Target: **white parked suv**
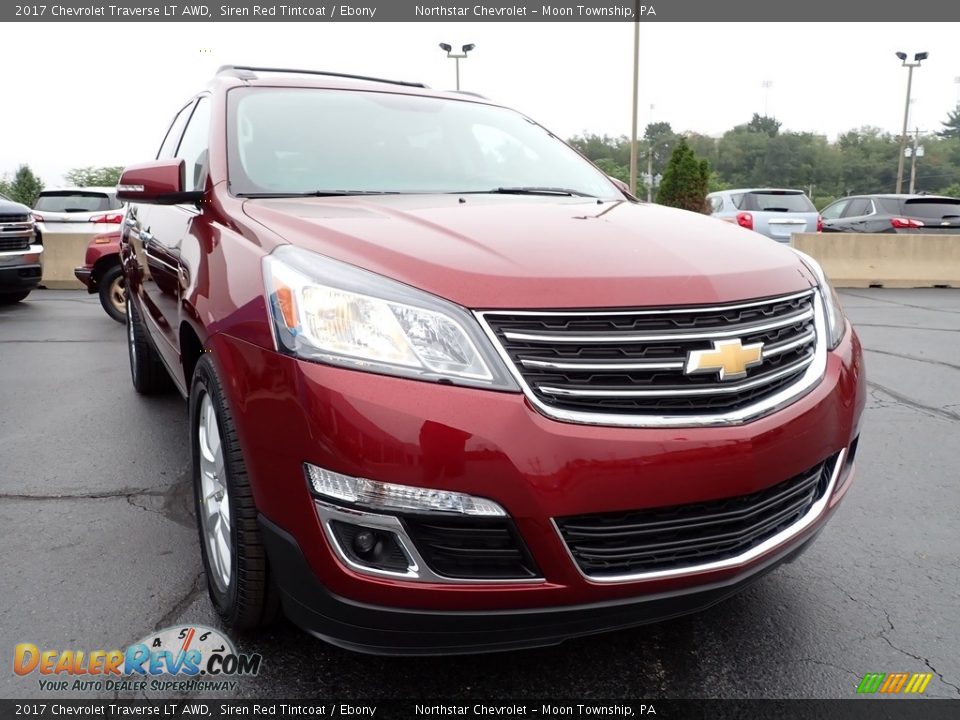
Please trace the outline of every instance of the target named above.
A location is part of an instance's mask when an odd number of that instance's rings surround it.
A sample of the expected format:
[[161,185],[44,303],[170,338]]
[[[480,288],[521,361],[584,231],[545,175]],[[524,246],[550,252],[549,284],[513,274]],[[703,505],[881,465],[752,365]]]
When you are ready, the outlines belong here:
[[122,202],[116,199],[116,188],[89,187],[81,188],[47,189],[41,192],[33,209],[38,231],[41,237],[48,233],[82,233],[92,235],[118,228],[123,218],[124,207]]

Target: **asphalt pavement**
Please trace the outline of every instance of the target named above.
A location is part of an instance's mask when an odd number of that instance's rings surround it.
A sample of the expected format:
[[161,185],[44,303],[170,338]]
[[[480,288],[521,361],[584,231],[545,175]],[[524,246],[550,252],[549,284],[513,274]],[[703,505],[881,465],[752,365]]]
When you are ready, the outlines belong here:
[[[358,655],[329,646],[284,622],[257,637],[235,637],[239,650],[264,655],[260,675],[240,681],[236,697],[372,699],[672,698],[689,697],[852,698],[858,681],[866,672],[931,672],[926,697],[960,698],[960,289],[898,290],[873,289],[842,292],[842,299],[867,349],[869,396],[858,455],[858,476],[844,503],[810,550],[794,564],[782,567],[745,592],[701,614],[632,630],[576,640],[551,648],[486,656],[443,658],[384,658]],[[95,297],[71,291],[35,291],[26,302],[0,310],[0,697],[43,697],[35,676],[17,677],[11,670],[14,645],[26,641],[46,648],[91,650],[124,647],[154,630],[185,622],[220,626],[207,598],[190,498],[185,403],[175,395],[153,399],[139,398],[130,386],[124,328],[107,317]]]

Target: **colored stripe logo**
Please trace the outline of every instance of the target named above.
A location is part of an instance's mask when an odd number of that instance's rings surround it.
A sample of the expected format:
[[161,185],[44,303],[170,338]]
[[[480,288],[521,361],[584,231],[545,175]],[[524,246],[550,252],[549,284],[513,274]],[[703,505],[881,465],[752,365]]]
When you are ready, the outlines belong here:
[[855,692],[862,694],[922,694],[933,677],[931,673],[869,673],[864,675]]

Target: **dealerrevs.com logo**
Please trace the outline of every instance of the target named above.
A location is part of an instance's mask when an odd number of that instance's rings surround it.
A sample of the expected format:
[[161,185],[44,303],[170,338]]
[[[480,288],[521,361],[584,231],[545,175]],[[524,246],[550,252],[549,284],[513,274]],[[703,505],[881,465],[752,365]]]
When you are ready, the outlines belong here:
[[258,675],[262,662],[261,654],[238,653],[231,640],[217,630],[205,626],[192,625],[165,629],[149,635],[124,649],[107,650],[43,649],[32,643],[20,643],[15,646],[13,668],[15,674],[21,676],[39,675],[38,682],[41,691],[135,691],[148,689],[171,692],[234,690],[239,683],[233,678]]

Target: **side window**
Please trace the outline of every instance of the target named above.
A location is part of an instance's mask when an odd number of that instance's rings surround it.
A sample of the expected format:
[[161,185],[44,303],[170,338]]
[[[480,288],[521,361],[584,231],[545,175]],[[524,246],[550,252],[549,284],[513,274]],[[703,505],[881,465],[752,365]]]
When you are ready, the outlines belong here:
[[714,196],[716,197],[710,198],[711,212],[714,213],[720,212],[723,208],[723,196]]
[[744,195],[743,193],[740,193],[731,195],[731,200],[736,209],[741,209],[742,207]]
[[845,212],[843,213],[843,217],[860,217],[869,214],[870,201],[865,198],[854,198],[851,201]]
[[194,103],[192,101],[181,109],[175,117],[171,125],[158,152],[156,159],[166,159],[173,158],[187,121]]
[[209,98],[201,97],[197,104],[187,126],[175,156],[185,161],[185,191],[203,190],[207,175],[210,107]]
[[849,200],[841,200],[830,205],[823,209],[821,216],[823,220],[834,220],[839,218],[849,203]]

